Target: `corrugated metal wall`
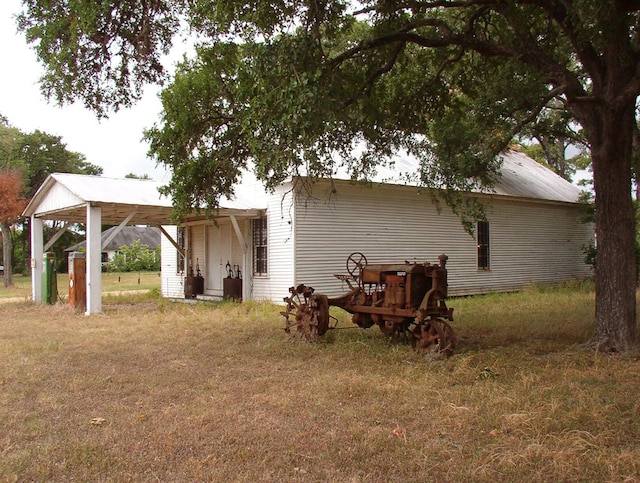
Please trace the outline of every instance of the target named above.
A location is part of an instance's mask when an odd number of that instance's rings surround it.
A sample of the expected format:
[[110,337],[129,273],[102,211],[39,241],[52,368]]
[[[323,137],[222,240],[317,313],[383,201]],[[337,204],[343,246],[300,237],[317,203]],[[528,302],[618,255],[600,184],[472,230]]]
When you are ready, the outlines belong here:
[[[251,247],[244,262],[243,278],[249,289],[251,299],[279,302],[287,295],[289,286],[305,283],[328,295],[342,295],[348,287],[332,275],[346,273],[345,263],[349,254],[356,251],[364,253],[370,263],[392,263],[405,261],[437,263],[439,254],[445,253],[449,258],[448,264],[450,296],[522,289],[532,283],[548,283],[590,276],[590,268],[584,264],[582,249],[592,238],[592,226],[579,221],[579,208],[573,205],[552,204],[495,198],[488,210],[490,226],[490,270],[477,270],[477,243],[463,228],[458,217],[443,203],[439,214],[429,194],[412,187],[393,187],[386,185],[368,188],[335,181],[337,192],[332,193],[328,183],[320,182],[315,185],[313,195],[300,195],[294,205],[288,184],[270,195],[268,206],[268,275],[252,277],[252,236],[250,219],[239,222]],[[175,250],[163,238],[163,295],[181,297],[183,293],[182,278],[175,275]],[[203,225],[192,226],[191,252],[192,260],[199,259],[201,268],[206,265],[206,232]],[[232,249],[234,264],[241,259],[241,249],[234,234]]]
[[314,197],[298,200],[295,215],[295,235],[296,259],[294,284],[305,283],[329,295],[339,295],[348,288],[332,275],[346,273],[345,261],[348,255],[356,250],[364,253],[370,263],[412,261],[437,263],[438,256],[443,252],[449,256],[448,262],[450,295],[456,295],[520,289],[531,283],[547,283],[588,276],[589,268],[584,263],[581,248],[591,237],[591,226],[579,223],[578,208],[568,205],[550,205],[517,201],[495,201],[489,211],[491,262],[491,270],[477,270],[477,243],[462,227],[459,219],[443,204],[439,214],[429,195],[411,187],[402,188],[385,186],[365,188],[337,182],[337,193],[330,194],[327,184],[317,184]]

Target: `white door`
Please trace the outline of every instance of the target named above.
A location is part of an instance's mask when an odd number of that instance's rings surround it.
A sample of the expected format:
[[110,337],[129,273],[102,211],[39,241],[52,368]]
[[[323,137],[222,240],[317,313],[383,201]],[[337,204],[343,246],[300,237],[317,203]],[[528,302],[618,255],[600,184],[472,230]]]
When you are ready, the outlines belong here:
[[205,279],[205,292],[215,295],[222,295],[223,287],[223,280],[227,275],[226,264],[231,261],[232,251],[231,239],[232,231],[229,223],[220,223],[217,225],[207,226],[207,248],[206,252],[207,260]]

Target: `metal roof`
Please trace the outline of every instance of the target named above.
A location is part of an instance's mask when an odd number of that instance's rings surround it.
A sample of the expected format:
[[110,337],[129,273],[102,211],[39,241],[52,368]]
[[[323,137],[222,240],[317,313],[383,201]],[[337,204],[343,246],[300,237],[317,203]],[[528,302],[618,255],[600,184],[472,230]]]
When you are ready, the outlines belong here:
[[[173,224],[171,199],[160,195],[159,190],[163,183],[150,180],[132,179],[118,179],[87,175],[60,173],[53,173],[45,180],[23,212],[23,216],[35,216],[45,219],[78,222],[85,221],[87,204],[101,207],[103,224],[118,224],[135,210],[135,214],[129,222],[130,225]],[[570,203],[577,203],[581,190],[523,153],[515,151],[501,153],[502,165],[496,186],[481,192],[486,194],[535,200]],[[243,181],[236,187],[234,199],[221,199],[218,215],[254,216],[267,205],[264,188],[251,172],[246,172]],[[418,160],[410,157],[400,157],[390,166],[379,166],[372,181],[386,184],[415,186],[419,184],[415,178],[419,167]],[[334,179],[350,179],[345,173],[335,172]]]
[[[172,220],[173,205],[170,198],[160,195],[159,190],[163,183],[150,180],[128,178],[118,179],[89,175],[62,173],[53,173],[47,177],[23,212],[23,216],[35,216],[43,219],[76,222],[83,222],[86,218],[86,204],[102,208],[102,224],[118,224],[135,211],[134,216],[129,220],[129,225],[167,225],[176,223]],[[220,203],[220,215],[236,215],[251,214],[257,207],[250,193],[240,193],[232,200],[222,199]]]
[[118,224],[135,210],[135,214],[129,224],[171,224],[172,205],[170,199],[161,196],[158,189],[162,184],[151,180],[133,179],[118,179],[89,175],[62,173],[53,173],[47,177],[23,212],[23,216],[34,215],[39,218],[74,222],[85,221],[87,204],[102,208],[102,224]]
[[[535,200],[573,203],[577,203],[581,192],[579,188],[523,153],[516,151],[508,151],[499,155],[502,161],[500,172],[496,185],[492,188],[487,188],[480,191],[485,194],[489,194]],[[390,166],[378,166],[373,182],[399,185],[418,186],[417,174],[419,169],[419,161],[415,158],[404,156],[394,159]],[[334,175],[338,179],[349,179],[349,177],[339,172]]]
[[501,155],[503,163],[500,171],[501,175],[494,189],[495,194],[523,198],[574,203],[578,202],[582,190],[536,161],[522,153],[513,151]]

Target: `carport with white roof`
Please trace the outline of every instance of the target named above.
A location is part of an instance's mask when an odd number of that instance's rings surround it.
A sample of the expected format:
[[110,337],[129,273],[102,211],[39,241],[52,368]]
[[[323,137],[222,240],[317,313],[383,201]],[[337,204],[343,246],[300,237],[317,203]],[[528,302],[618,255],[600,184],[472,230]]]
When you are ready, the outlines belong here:
[[[42,302],[42,285],[43,255],[72,223],[86,223],[86,314],[98,313],[102,312],[101,295],[101,254],[102,250],[101,229],[103,224],[117,225],[114,235],[126,225],[151,225],[158,226],[172,243],[178,248],[175,243],[161,226],[171,224],[172,203],[170,199],[161,195],[158,190],[163,183],[141,179],[116,179],[97,176],[62,173],[54,173],[47,177],[25,209],[22,215],[31,219],[31,252],[32,298],[34,302]],[[63,221],[62,227],[51,239],[44,243],[43,232],[44,220]]]
[[[121,229],[128,225],[155,225],[186,261],[185,273],[190,273],[189,259],[184,248],[180,247],[163,226],[176,224],[172,219],[173,206],[170,199],[160,194],[159,189],[164,183],[148,180],[131,178],[119,179],[88,175],[61,173],[54,173],[47,177],[25,209],[22,215],[31,219],[31,252],[32,298],[33,302],[42,302],[42,279],[44,254],[72,223],[86,223],[86,315],[102,312],[101,295],[101,251]],[[249,243],[240,229],[237,219],[254,217],[261,211],[255,208],[257,196],[255,186],[250,185],[247,189],[236,192],[232,199],[223,196],[215,213],[204,215],[193,214],[189,219],[188,224],[202,218],[229,218],[242,251],[246,258],[249,254]],[[62,226],[45,244],[43,227],[46,220],[63,222]],[[102,224],[118,226],[107,239],[101,240]]]

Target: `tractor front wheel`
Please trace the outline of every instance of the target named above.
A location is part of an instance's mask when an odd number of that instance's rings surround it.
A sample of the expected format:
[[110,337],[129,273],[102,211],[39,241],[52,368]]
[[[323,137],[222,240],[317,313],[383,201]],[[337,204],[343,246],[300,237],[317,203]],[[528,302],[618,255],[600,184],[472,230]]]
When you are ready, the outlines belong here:
[[290,289],[291,296],[283,298],[287,305],[285,311],[280,312],[286,318],[285,331],[292,337],[299,337],[308,341],[312,342],[326,333],[329,327],[329,308],[328,297],[324,295],[314,293],[313,288],[302,285]]
[[450,324],[444,320],[433,317],[417,323],[412,332],[411,344],[415,350],[424,353],[438,353],[448,357],[452,355],[457,344],[457,339],[454,331]]

